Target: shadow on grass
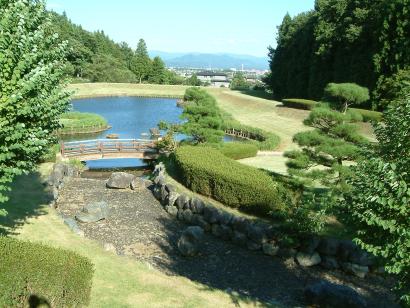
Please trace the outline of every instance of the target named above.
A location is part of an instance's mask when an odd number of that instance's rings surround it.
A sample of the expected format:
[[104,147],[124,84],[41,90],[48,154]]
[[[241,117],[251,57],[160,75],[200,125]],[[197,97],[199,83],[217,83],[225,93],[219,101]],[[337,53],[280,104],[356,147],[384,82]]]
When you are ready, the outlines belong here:
[[45,214],[44,205],[51,201],[50,195],[47,191],[42,179],[39,173],[35,172],[27,175],[16,177],[11,186],[11,191],[7,194],[9,199],[5,204],[0,204],[0,208],[7,210],[7,216],[0,216],[0,235],[11,235],[15,234],[15,230],[26,223],[28,219],[40,216]]
[[271,93],[269,93],[263,90],[240,90],[239,92],[243,94],[251,96],[268,100],[274,100],[273,94]]

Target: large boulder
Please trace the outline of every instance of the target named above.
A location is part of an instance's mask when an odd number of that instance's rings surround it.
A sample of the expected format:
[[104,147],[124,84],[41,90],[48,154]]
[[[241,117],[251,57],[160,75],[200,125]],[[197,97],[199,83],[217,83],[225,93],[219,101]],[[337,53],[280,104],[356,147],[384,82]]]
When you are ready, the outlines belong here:
[[167,200],[167,205],[170,206],[174,206],[176,202],[176,201],[179,197],[180,196],[179,193],[175,192],[169,192]]
[[189,206],[191,211],[196,214],[203,214],[204,209],[205,205],[203,201],[199,199],[195,198],[194,198],[190,200]]
[[316,252],[315,252],[311,254],[300,252],[296,254],[296,259],[298,263],[298,264],[304,267],[309,267],[317,265],[321,263],[321,259],[320,255]]
[[190,200],[188,196],[184,194],[181,194],[177,199],[175,203],[178,209],[181,210],[189,208],[189,200]]
[[340,241],[337,239],[327,238],[323,238],[320,242],[317,249],[319,253],[325,255],[329,256],[333,256],[337,255],[340,245]]
[[204,218],[208,223],[213,224],[218,223],[220,218],[220,211],[211,205],[207,205],[204,207],[203,214]]
[[97,202],[86,205],[82,210],[82,211],[75,216],[76,220],[83,223],[91,223],[99,221],[107,218],[109,214],[109,208],[107,203],[103,201],[99,202]]
[[207,232],[211,230],[211,225],[206,221],[205,220],[202,216],[198,214],[194,214],[192,218],[192,224],[200,227],[204,229],[205,232]]
[[113,173],[112,173],[106,185],[108,187],[106,188],[119,189],[126,189],[131,187],[131,184],[135,178],[135,176],[131,174],[123,172],[115,172]]
[[267,242],[267,238],[263,228],[256,225],[253,225],[249,224],[247,230],[247,234],[250,239],[256,243],[260,245]]
[[195,226],[191,226],[186,229],[182,234],[177,244],[178,248],[182,255],[187,256],[193,256],[197,255],[200,250],[202,242],[203,242],[204,238],[204,231],[201,227]]
[[325,281],[321,281],[321,282],[313,284],[307,287],[304,292],[306,301],[308,305],[313,305],[319,307],[346,308],[344,307],[355,308],[360,308],[367,307],[367,303],[356,291],[351,288],[346,286],[333,284]]
[[144,181],[142,178],[136,177],[131,181],[130,185],[131,189],[135,191],[141,191],[145,189],[146,187],[145,179]]

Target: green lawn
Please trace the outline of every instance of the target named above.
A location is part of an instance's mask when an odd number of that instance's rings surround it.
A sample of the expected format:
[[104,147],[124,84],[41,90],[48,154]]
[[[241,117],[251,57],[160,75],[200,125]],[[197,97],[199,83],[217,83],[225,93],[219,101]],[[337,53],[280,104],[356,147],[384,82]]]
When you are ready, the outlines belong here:
[[70,134],[90,132],[97,130],[103,130],[109,128],[108,124],[106,119],[101,116],[97,114],[91,113],[71,112],[67,112],[60,117],[60,123],[64,126],[59,131],[59,133]]
[[191,281],[183,277],[165,275],[146,264],[136,261],[124,256],[118,256],[105,251],[94,241],[78,237],[65,226],[54,210],[45,205],[47,198],[42,181],[52,165],[48,164],[42,164],[37,173],[19,177],[15,180],[10,196],[10,201],[4,205],[9,213],[7,217],[0,218],[0,232],[5,231],[20,239],[41,242],[54,247],[59,247],[72,250],[91,259],[95,266],[90,307],[235,307],[237,302],[243,307],[259,307],[260,303],[234,297],[219,290],[213,290],[205,286]]

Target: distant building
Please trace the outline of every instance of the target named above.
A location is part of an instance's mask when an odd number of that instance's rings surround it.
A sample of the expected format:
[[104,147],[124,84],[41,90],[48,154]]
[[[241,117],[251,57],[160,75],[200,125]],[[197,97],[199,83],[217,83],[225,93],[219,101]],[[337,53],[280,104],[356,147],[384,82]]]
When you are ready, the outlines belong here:
[[202,71],[197,73],[197,76],[200,81],[204,83],[209,83],[211,86],[216,87],[229,87],[230,85],[227,74],[219,72],[207,71]]

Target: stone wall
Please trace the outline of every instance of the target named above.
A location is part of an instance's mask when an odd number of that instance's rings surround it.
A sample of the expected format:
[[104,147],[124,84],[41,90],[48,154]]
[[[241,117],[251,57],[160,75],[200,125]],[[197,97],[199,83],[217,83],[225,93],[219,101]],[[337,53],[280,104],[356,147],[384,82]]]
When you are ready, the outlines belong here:
[[253,251],[260,251],[267,255],[273,256],[294,258],[303,267],[320,266],[329,270],[334,270],[338,269],[350,274],[363,278],[371,271],[379,271],[374,260],[369,254],[362,250],[351,241],[332,238],[318,237],[314,236],[300,240],[298,245],[293,247],[282,244],[284,234],[269,224],[259,221],[254,221],[218,208],[197,198],[192,198],[185,194],[178,193],[172,184],[167,183],[165,166],[161,163],[155,167],[153,175],[153,194],[161,203],[166,211],[172,216],[188,225],[200,227],[222,240],[229,241]]

